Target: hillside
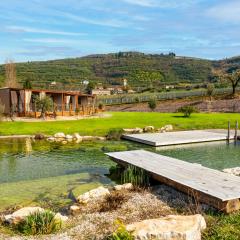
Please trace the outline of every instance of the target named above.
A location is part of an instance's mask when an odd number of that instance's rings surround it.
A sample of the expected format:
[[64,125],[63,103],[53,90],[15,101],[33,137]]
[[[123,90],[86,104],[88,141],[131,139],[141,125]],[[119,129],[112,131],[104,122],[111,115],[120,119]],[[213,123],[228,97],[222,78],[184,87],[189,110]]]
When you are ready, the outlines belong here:
[[[182,57],[176,57],[174,53],[171,53],[167,55],[159,54],[146,54],[135,52],[126,52],[124,53],[116,53],[110,54],[92,55],[80,58],[64,59],[49,61],[29,62],[17,64],[17,70],[18,80],[21,82],[28,78],[30,78],[35,86],[43,87],[47,87],[49,83],[55,81],[63,85],[71,86],[75,87],[80,86],[81,82],[85,80],[89,80],[98,83],[116,85],[121,84],[123,78],[127,78],[130,85],[133,86],[149,86],[150,83],[156,86],[162,83],[174,83],[179,82],[200,83],[208,81],[212,78],[212,72],[214,68],[224,68],[239,67],[240,63],[240,57],[225,60],[215,61],[194,58]],[[3,82],[4,76],[4,65],[0,65],[0,83]]]

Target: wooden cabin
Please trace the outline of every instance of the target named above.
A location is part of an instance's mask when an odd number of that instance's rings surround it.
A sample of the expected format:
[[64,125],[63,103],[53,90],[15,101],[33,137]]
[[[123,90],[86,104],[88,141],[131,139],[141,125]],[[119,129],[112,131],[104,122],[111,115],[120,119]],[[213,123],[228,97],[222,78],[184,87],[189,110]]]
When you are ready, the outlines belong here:
[[67,91],[43,90],[31,89],[11,88],[5,87],[7,88],[0,88],[0,104],[4,106],[4,113],[7,115],[11,115],[13,114],[20,117],[39,117],[41,113],[37,107],[35,101],[36,97],[44,98],[46,96],[50,97],[53,101],[53,109],[47,115],[52,116],[50,115],[61,116],[91,115],[99,111],[95,105],[96,99],[94,95],[83,94],[77,91]]

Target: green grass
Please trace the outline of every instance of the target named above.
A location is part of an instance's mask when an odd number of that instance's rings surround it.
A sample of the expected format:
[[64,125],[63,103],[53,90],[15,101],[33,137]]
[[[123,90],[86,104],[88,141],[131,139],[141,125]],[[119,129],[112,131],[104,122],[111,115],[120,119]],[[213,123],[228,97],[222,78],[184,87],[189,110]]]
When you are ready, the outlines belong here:
[[188,118],[181,117],[182,115],[178,113],[173,113],[137,112],[115,112],[109,114],[113,115],[110,117],[95,119],[87,119],[72,121],[43,122],[3,122],[0,123],[0,135],[29,134],[41,133],[48,134],[53,134],[57,132],[73,133],[78,132],[83,135],[106,135],[110,128],[124,128],[143,127],[147,125],[152,125],[156,127],[161,127],[167,124],[172,124],[176,130],[182,130],[199,129],[222,128],[227,129],[227,121],[230,120],[233,125],[236,120],[240,121],[240,114],[228,113],[197,113]]
[[83,135],[106,135],[110,128],[126,128],[143,127],[147,125],[152,125],[156,127],[161,127],[167,124],[172,124],[176,130],[182,130],[199,129],[222,128],[227,128],[227,121],[230,120],[233,125],[236,120],[240,121],[240,114],[230,113],[198,113],[194,114],[189,118],[184,118],[180,113],[170,113],[140,112],[113,112],[111,117],[91,119],[86,119],[74,121],[41,122],[0,122],[0,135],[29,134],[41,133],[52,134],[59,132],[71,133],[78,132]]

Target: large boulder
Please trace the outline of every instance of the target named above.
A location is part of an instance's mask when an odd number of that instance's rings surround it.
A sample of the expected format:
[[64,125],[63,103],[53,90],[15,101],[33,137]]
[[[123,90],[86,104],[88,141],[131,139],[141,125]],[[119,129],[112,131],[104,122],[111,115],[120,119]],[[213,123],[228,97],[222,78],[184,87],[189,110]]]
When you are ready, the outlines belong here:
[[4,221],[5,222],[9,224],[16,224],[22,221],[28,216],[34,213],[39,212],[43,212],[44,210],[43,208],[39,207],[25,207],[18,210],[11,214],[7,215],[5,215],[3,219]]
[[233,175],[238,176],[240,176],[240,167],[234,167],[236,168],[231,168],[223,169],[223,172]]
[[65,134],[60,132],[53,135],[55,136],[53,137],[58,138],[65,138]]
[[110,193],[108,189],[101,186],[97,188],[89,191],[77,197],[77,201],[81,204],[87,204],[89,201],[98,199],[110,194]]
[[173,131],[173,125],[169,125],[171,124],[167,125],[164,126],[166,132],[167,131]]
[[155,130],[154,126],[147,126],[143,128],[143,131],[146,132],[153,132]]
[[146,220],[128,225],[126,226],[127,230],[133,233],[135,239],[142,240],[152,239],[165,240],[201,240],[201,231],[206,228],[206,224],[205,220],[202,215],[198,215],[186,216],[178,216],[170,215],[162,218]]
[[82,142],[83,139],[82,136],[81,137],[79,133],[75,133],[72,135],[74,140],[78,143]]

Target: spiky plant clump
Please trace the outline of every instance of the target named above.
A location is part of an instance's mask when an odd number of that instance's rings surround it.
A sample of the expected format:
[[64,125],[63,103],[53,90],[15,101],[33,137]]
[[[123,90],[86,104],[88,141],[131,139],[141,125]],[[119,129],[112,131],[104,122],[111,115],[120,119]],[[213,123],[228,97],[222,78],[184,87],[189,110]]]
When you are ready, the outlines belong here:
[[136,187],[145,187],[149,186],[149,176],[147,172],[145,170],[132,165],[129,165],[125,170],[122,175],[121,180],[122,183],[131,183]]
[[62,228],[62,222],[58,219],[55,218],[55,213],[47,210],[43,212],[36,212],[28,216],[24,221],[20,222],[17,226],[18,231],[26,235],[33,235],[48,234],[53,233]]

